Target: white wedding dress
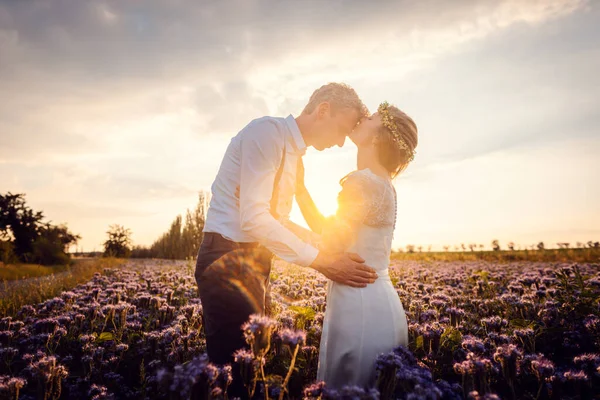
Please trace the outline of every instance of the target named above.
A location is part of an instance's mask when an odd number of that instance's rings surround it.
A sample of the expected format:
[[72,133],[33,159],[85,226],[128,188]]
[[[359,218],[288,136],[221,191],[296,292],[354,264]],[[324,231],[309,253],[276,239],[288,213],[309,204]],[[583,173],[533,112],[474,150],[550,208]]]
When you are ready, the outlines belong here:
[[406,316],[402,304],[390,279],[389,270],[392,238],[396,220],[396,195],[391,180],[375,174],[369,168],[350,173],[342,182],[342,189],[338,197],[338,211],[332,225],[337,232],[330,232],[328,240],[343,246],[337,250],[356,253],[365,259],[366,265],[376,269],[379,276],[375,282],[364,288],[356,288],[328,281],[326,310],[321,339],[317,380],[324,380],[328,387],[337,388],[347,385],[372,386],[376,379],[375,360],[379,354],[391,351],[395,346],[408,344],[408,329]]

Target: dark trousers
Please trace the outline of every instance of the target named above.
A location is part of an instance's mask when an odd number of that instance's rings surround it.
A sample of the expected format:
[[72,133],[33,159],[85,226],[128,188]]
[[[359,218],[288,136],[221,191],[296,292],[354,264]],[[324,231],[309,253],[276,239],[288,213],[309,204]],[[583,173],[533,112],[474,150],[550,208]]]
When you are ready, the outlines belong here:
[[264,314],[266,305],[269,301],[269,276],[273,254],[265,248],[255,243],[238,243],[230,241],[215,233],[206,232],[197,257],[195,276],[203,309],[203,327],[206,339],[208,357],[211,362],[220,366],[228,363],[232,365],[233,381],[228,391],[230,397],[248,398],[247,391],[242,382],[238,366],[234,363],[233,354],[236,350],[249,347],[245,341],[241,327],[248,320],[250,315],[255,313]]

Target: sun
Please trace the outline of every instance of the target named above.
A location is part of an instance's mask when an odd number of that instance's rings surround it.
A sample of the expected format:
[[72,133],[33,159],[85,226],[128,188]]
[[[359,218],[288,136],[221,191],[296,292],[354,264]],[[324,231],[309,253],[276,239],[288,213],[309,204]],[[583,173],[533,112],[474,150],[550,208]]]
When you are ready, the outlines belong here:
[[[337,200],[337,192],[336,192],[330,188],[319,187],[309,191],[318,209],[324,217],[335,215],[338,207]],[[290,215],[290,219],[294,222],[307,228],[309,228],[296,202],[294,202]]]
[[330,216],[335,214],[337,210],[338,206],[336,196],[329,193],[325,193],[322,191],[315,191],[315,193],[311,193],[312,197],[320,212],[325,216]]

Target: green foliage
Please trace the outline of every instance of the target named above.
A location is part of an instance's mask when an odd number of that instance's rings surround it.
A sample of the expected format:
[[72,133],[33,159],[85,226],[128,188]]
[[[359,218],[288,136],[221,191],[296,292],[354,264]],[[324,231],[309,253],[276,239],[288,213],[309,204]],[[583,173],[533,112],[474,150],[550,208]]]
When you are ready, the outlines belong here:
[[202,191],[199,194],[198,203],[196,207],[193,211],[187,210],[185,220],[179,214],[172,223],[168,231],[163,234],[148,248],[139,246],[134,248],[131,256],[138,258],[186,259],[195,258],[203,238],[203,231],[206,219],[206,215],[209,199],[209,195]]
[[52,241],[49,237],[39,236],[34,243],[33,252],[33,261],[43,265],[64,265],[69,264],[70,258],[63,250],[61,245],[55,241]]
[[33,261],[43,265],[65,265],[69,263],[70,259],[67,253],[68,248],[72,243],[76,243],[80,237],[69,232],[66,226],[62,225],[58,226],[54,226],[46,223],[40,230],[40,234],[33,244]]
[[35,212],[25,204],[25,194],[13,194],[9,192],[5,195],[0,195],[0,234],[4,239],[8,238],[12,235],[12,242],[15,254],[22,260],[26,261],[30,260],[33,252],[33,244],[39,235],[39,229],[41,222],[44,217],[42,212]]
[[314,309],[310,307],[294,306],[290,306],[289,309],[295,313],[294,319],[295,321],[295,327],[298,329],[306,329],[314,319],[316,315],[316,313]]
[[103,332],[97,337],[96,341],[97,343],[101,343],[106,341],[115,340],[114,334],[111,332]]
[[46,265],[57,264],[67,264],[70,259],[67,253],[69,246],[76,243],[81,237],[70,233],[65,225],[54,225],[42,222],[43,216],[42,212],[35,212],[26,205],[24,194],[13,194],[9,192],[5,195],[0,195],[0,260],[5,263],[24,262],[34,262]]
[[18,258],[14,252],[13,244],[9,241],[0,240],[0,262],[7,264],[12,264],[18,262]]
[[462,335],[460,331],[456,328],[452,327],[447,327],[444,331],[441,337],[440,346],[442,350],[447,350],[453,352],[459,348],[461,344],[462,340]]
[[128,258],[131,252],[131,231],[118,224],[109,226],[108,239],[104,243],[104,256],[109,257]]
[[415,346],[415,350],[423,349],[424,347],[424,337],[421,335],[419,335],[416,339]]

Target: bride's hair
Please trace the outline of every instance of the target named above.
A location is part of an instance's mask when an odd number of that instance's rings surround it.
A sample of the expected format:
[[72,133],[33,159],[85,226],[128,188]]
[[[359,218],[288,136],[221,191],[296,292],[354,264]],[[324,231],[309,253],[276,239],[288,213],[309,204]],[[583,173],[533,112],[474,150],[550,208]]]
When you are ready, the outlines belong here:
[[391,130],[383,124],[378,132],[379,136],[377,152],[378,152],[379,161],[386,169],[390,174],[393,179],[407,167],[411,160],[418,143],[418,133],[416,124],[408,115],[394,106],[388,106],[387,111],[397,134],[401,140],[405,143],[408,149],[398,145],[398,141],[395,139]]

